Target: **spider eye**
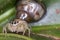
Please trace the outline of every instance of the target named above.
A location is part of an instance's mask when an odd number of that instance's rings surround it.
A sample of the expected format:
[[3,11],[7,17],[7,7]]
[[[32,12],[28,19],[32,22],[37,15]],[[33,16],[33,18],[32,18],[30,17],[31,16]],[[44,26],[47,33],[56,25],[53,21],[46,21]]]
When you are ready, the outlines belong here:
[[18,20],[17,23],[19,22]]

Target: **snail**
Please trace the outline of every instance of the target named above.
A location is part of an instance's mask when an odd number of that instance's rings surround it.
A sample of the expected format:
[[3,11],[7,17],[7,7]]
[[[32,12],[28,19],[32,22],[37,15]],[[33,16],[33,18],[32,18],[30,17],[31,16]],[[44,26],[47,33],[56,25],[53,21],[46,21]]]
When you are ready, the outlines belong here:
[[34,22],[38,21],[42,18],[46,11],[45,7],[41,2],[40,4],[33,0],[20,0],[22,1],[18,1],[16,7],[17,13],[16,14],[16,18],[24,20],[28,22]]

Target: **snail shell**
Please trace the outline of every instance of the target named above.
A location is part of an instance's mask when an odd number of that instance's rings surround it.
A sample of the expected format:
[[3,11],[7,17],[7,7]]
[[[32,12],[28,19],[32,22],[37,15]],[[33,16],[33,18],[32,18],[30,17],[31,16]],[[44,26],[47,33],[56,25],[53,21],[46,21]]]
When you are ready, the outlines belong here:
[[30,0],[32,1],[25,1],[27,0],[23,1],[24,0],[20,1],[19,1],[16,6],[17,14],[16,13],[16,18],[24,20],[28,22],[35,22],[41,19],[45,12],[45,11],[44,7],[40,4],[36,3],[37,2]]

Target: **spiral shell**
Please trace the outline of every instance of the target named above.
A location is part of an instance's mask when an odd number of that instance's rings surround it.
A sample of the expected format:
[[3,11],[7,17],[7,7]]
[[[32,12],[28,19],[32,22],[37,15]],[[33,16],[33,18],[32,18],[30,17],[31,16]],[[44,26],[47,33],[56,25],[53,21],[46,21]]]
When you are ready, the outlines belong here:
[[17,13],[16,14],[16,18],[24,20],[28,22],[35,22],[41,19],[45,12],[46,11],[43,5],[31,0],[32,1],[28,1],[24,0],[26,1],[19,1],[16,6]]

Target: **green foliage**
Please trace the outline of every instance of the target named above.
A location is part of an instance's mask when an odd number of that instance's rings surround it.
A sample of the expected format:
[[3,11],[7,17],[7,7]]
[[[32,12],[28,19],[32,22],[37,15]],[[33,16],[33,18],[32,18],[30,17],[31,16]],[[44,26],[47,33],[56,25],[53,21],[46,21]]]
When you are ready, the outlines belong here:
[[0,33],[0,40],[35,40],[28,37],[20,35],[14,34],[9,34],[9,33],[6,35],[2,33]]
[[7,11],[11,8],[15,6],[15,4],[16,0],[0,0],[0,15],[1,15],[6,11]]
[[36,26],[32,27],[32,31],[37,34],[46,34],[54,36],[60,37],[60,24],[55,24],[57,25],[48,25],[40,26]]
[[15,7],[14,7],[10,9],[1,15],[0,16],[0,25],[3,24],[5,23],[3,22],[8,22],[14,18],[16,13]]

